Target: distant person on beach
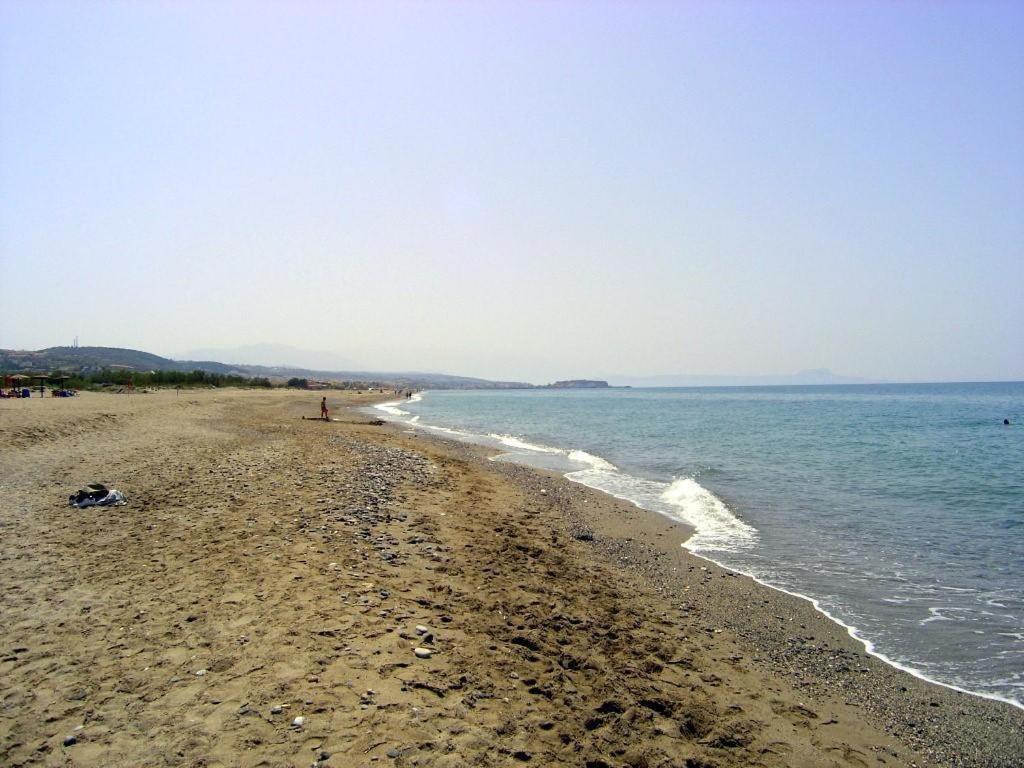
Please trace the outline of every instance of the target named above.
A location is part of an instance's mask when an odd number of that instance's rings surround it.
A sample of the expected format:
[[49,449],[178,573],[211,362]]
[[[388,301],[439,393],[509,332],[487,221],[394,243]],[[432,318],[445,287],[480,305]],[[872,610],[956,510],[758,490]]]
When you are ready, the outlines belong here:
[[329,420],[328,415],[328,408],[326,402],[326,397],[324,396],[321,402],[321,417],[324,421]]

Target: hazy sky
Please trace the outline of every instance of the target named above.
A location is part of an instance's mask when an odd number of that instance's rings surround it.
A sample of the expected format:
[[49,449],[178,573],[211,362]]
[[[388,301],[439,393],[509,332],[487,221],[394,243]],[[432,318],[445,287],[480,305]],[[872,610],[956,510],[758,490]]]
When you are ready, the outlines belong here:
[[132,347],[163,354],[265,342],[332,351],[367,368],[424,370],[532,380],[621,373],[779,374],[816,366],[868,377],[922,380],[1024,378],[1024,4],[1017,2],[599,2],[435,3],[5,2],[0,3],[0,347],[31,348],[70,343]]

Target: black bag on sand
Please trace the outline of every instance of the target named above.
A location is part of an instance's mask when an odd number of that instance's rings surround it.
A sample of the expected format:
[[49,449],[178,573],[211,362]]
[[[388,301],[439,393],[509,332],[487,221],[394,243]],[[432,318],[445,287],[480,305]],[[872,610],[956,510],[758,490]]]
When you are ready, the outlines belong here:
[[82,502],[89,501],[96,502],[106,497],[109,492],[108,488],[102,484],[96,483],[92,483],[77,491],[69,497],[69,506],[80,506]]

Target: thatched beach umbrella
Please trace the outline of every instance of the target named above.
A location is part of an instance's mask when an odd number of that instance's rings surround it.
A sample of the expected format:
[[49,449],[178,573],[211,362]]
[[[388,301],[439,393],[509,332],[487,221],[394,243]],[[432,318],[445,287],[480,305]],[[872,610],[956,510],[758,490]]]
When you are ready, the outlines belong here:
[[24,381],[31,378],[30,376],[21,374],[11,374],[3,376],[3,387],[5,388],[16,389],[20,391],[23,387]]
[[38,382],[38,388],[41,396],[43,396],[45,391],[45,383],[50,379],[50,374],[34,374],[30,377],[34,380]]

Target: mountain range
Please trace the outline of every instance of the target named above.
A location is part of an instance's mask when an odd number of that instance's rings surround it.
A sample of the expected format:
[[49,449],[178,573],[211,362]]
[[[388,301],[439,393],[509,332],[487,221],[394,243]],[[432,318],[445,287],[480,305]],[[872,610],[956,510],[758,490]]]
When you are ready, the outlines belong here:
[[207,360],[175,360],[139,350],[109,347],[70,347],[64,346],[33,351],[0,349],[0,371],[13,372],[89,372],[115,368],[140,371],[188,371],[201,370],[211,373],[228,374],[276,379],[302,378],[329,381],[355,381],[380,384],[389,387],[423,389],[474,389],[529,388],[534,385],[528,383],[497,381],[438,373],[358,371],[348,370],[320,370],[297,367],[229,363]]
[[[202,359],[206,354],[196,354],[196,359],[173,359],[138,350],[112,347],[55,347],[34,351],[0,349],[0,372],[90,372],[114,368],[142,371],[192,371],[266,378],[281,381],[291,378],[302,378],[326,381],[356,381],[400,388],[429,389],[532,389],[535,384],[512,381],[499,381],[429,372],[392,372],[368,371],[345,367],[303,367],[298,361],[314,363],[346,362],[343,358],[327,353],[305,351],[282,345],[263,344],[222,350],[193,350],[193,353],[210,353],[211,357],[226,353],[221,360]],[[865,378],[837,375],[826,369],[811,369],[788,375],[764,376],[676,375],[632,376],[607,376],[611,386],[664,387],[766,386],[878,383]],[[608,386],[602,381],[579,380],[556,383],[547,387],[563,388],[600,385]]]
[[362,366],[347,358],[330,352],[301,349],[287,345],[262,343],[229,348],[205,348],[189,350],[181,355],[176,355],[175,359],[208,361],[219,361],[224,363],[251,366],[256,365],[269,367],[326,371],[346,371],[361,370]]

